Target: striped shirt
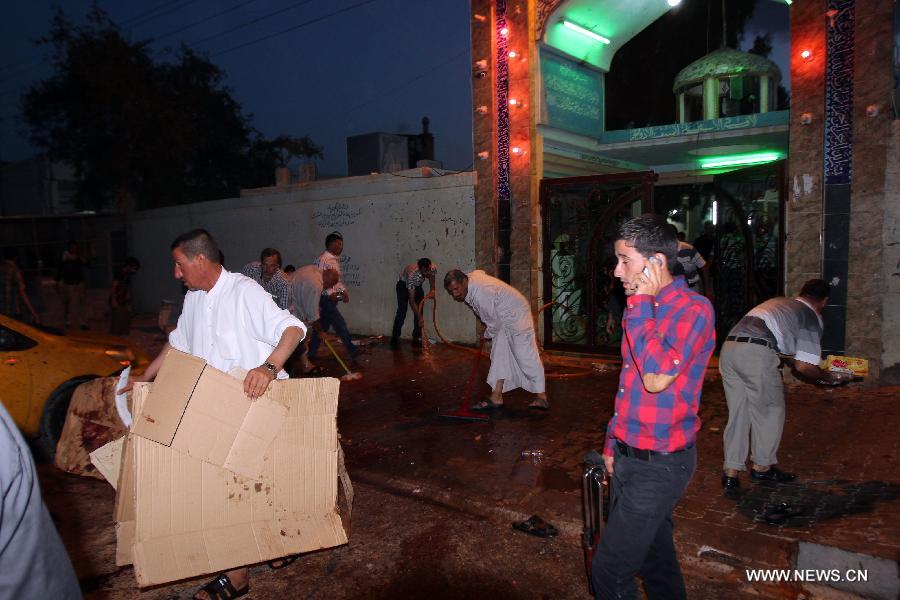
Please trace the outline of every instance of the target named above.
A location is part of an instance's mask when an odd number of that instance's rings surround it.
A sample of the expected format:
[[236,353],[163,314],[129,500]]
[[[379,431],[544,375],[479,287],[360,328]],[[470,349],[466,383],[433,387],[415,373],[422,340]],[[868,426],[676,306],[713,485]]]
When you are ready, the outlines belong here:
[[426,273],[423,273],[419,270],[418,263],[411,263],[402,270],[399,276],[399,281],[403,283],[409,289],[413,289],[416,287],[421,287],[429,276],[433,276],[437,269],[438,265],[433,263],[430,271]]
[[823,331],[823,324],[820,315],[802,298],[775,297],[767,300],[749,311],[729,332],[729,336],[740,336],[755,337],[768,340],[778,353],[809,364],[818,365],[821,357],[821,338]]
[[[700,426],[698,414],[702,386],[707,365],[715,346],[714,314],[711,303],[704,297],[688,289],[683,278],[677,277],[654,297],[647,295],[628,296],[623,320],[622,367],[615,402],[615,412],[608,425],[604,454],[612,455],[613,444],[617,440],[635,448],[665,452],[681,450],[693,444]],[[675,380],[664,390],[653,394],[645,389],[641,374],[676,375]]]
[[685,278],[690,288],[693,289],[697,288],[700,281],[700,271],[705,267],[706,262],[702,256],[692,245],[679,240],[677,258],[683,269]]

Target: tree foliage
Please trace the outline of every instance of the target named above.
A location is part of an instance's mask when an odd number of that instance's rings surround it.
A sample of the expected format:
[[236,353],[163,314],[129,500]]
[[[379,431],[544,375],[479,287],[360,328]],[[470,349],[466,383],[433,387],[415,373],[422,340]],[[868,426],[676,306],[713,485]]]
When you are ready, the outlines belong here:
[[719,0],[687,0],[658,19],[618,50],[606,76],[606,125],[608,130],[672,123],[676,121],[676,100],[672,85],[678,72],[692,62],[723,46],[736,48],[743,32],[744,26],[752,14],[758,0],[728,0],[725,12],[724,43],[722,10],[726,3]]
[[[84,25],[75,25],[57,8],[49,34],[39,42],[49,49],[55,74],[28,89],[23,99],[23,113],[32,143],[47,152],[52,158],[72,163],[80,178],[78,199],[84,208],[100,208],[112,204],[147,208],[234,196],[240,188],[270,184],[282,153],[252,128],[249,118],[224,84],[224,73],[206,58],[182,46],[170,61],[156,61],[147,42],[126,40],[118,27],[100,9],[94,8]],[[307,137],[308,147],[316,147]]]
[[[755,36],[753,45],[747,52],[768,58],[773,50],[772,37],[771,33],[765,33],[767,34]],[[790,93],[784,85],[779,82],[776,88],[775,110],[785,110],[789,108],[790,102]]]
[[303,158],[307,162],[316,158],[323,159],[323,148],[317,145],[309,136],[295,137],[281,135],[272,140],[271,145],[277,156],[279,166],[287,166],[291,158]]

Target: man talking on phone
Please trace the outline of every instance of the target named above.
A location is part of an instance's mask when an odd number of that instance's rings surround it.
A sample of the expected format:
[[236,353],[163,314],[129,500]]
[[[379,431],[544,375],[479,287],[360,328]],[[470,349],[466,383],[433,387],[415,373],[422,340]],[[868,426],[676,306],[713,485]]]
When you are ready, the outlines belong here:
[[679,247],[675,233],[663,216],[647,214],[627,220],[620,226],[615,244],[617,263],[614,274],[622,282],[627,298],[623,317],[622,364],[613,417],[608,424],[603,454],[615,500],[592,565],[592,581],[597,598],[639,598],[635,575],[641,576],[648,599],[676,600],[686,598],[685,586],[674,549],[672,511],[689,483],[696,466],[695,438],[700,426],[698,411],[704,374],[715,344],[713,307],[706,298],[690,290],[682,277],[673,277]]

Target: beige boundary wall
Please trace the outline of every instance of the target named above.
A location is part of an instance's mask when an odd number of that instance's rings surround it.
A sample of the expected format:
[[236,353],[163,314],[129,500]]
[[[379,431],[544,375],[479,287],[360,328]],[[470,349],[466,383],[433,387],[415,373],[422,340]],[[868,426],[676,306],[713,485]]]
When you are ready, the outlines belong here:
[[[426,255],[439,265],[438,324],[447,339],[475,343],[474,317],[465,305],[456,303],[442,289],[440,280],[449,268],[473,269],[475,265],[475,172],[424,177],[419,169],[404,172],[319,181],[282,187],[245,190],[241,197],[138,212],[131,221],[129,236],[133,254],[141,259],[142,269],[134,284],[137,311],[156,311],[162,299],[180,300],[180,283],[174,280],[169,245],[180,234],[200,226],[209,230],[222,246],[228,270],[239,271],[245,263],[258,259],[260,250],[268,246],[280,249],[285,263],[299,267],[311,263],[324,249],[324,236],[337,229],[344,237],[342,268],[352,302],[340,306],[352,333],[389,335],[396,307],[395,285],[402,267]],[[409,314],[402,334],[410,337],[412,321]],[[433,336],[429,308],[427,333]]]

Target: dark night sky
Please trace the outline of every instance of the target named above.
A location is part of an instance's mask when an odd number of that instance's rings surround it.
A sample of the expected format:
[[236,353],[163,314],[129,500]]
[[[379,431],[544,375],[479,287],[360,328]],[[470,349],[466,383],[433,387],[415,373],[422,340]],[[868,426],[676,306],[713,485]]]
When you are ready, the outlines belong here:
[[[468,2],[453,0],[375,0],[330,18],[256,44],[219,54],[227,49],[367,1],[363,0],[179,0],[139,0],[129,3],[100,0],[100,5],[119,25],[160,5],[160,17],[122,29],[135,40],[159,37],[233,7],[241,7],[152,44],[162,58],[167,47],[176,47],[182,41],[206,52],[227,75],[226,81],[247,113],[253,113],[252,124],[267,136],[308,134],[324,148],[325,159],[319,162],[320,173],[346,174],[346,136],[375,131],[418,133],[422,116],[429,116],[436,139],[436,156],[447,168],[464,169],[471,165],[471,82]],[[47,0],[6,3],[0,33],[0,160],[24,159],[33,153],[18,124],[18,95],[31,82],[49,75],[51,71],[40,50],[29,43],[48,31],[53,5]],[[90,0],[64,0],[60,3],[71,19],[81,22],[90,8]],[[298,6],[274,17],[203,43],[198,41],[294,4]]]
[[747,50],[752,46],[756,35],[763,35],[768,32],[772,37],[773,50],[769,58],[779,66],[783,79],[782,83],[789,91],[790,87],[790,62],[789,58],[790,44],[789,7],[780,0],[776,1],[768,0],[758,0],[754,13],[744,30],[743,42],[740,49]]
[[[226,72],[226,81],[247,113],[253,113],[253,125],[267,136],[308,134],[324,148],[325,158],[320,164],[320,173],[346,174],[346,136],[375,131],[417,133],[422,116],[429,116],[436,139],[436,156],[449,169],[467,169],[472,164],[471,67],[469,32],[469,2],[462,0],[140,0],[124,3],[103,0],[99,3],[133,40],[160,38],[152,45],[160,58],[183,41],[205,52]],[[19,94],[31,83],[51,74],[43,53],[30,42],[48,31],[53,4],[46,0],[6,3],[0,34],[0,160],[18,160],[34,153],[21,131],[17,105]],[[776,49],[772,58],[787,72],[787,8],[769,0],[760,0],[755,14],[745,33],[745,47],[751,45],[755,31],[774,31]],[[81,22],[90,7],[90,0],[62,0],[61,4],[71,19]],[[258,43],[235,47],[341,10],[345,12]],[[204,39],[280,10],[288,9],[273,17],[201,43]]]

